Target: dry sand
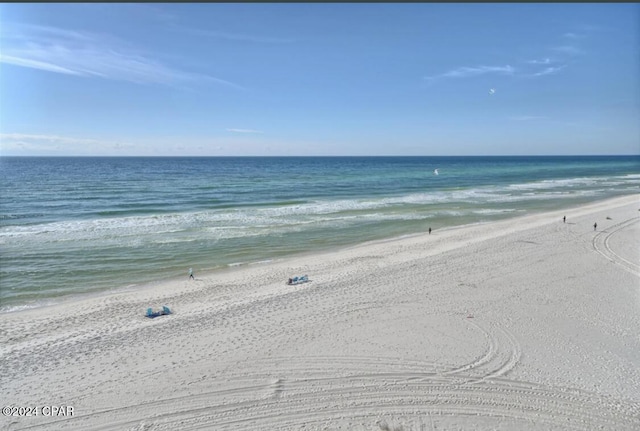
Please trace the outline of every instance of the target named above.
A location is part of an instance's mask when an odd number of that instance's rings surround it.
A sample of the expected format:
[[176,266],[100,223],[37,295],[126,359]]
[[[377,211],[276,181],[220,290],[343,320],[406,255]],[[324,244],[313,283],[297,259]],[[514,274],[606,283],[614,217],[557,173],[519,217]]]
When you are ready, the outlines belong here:
[[[640,198],[637,194],[567,210],[365,244],[333,252],[236,268],[223,272],[157,283],[140,289],[0,316],[0,404],[38,408],[38,417],[1,417],[0,429],[61,430],[528,430],[640,430]],[[142,316],[148,306],[173,308],[175,314],[151,319]],[[72,406],[73,416],[45,416],[51,406]],[[311,282],[291,287],[283,283],[289,276],[308,274]]]

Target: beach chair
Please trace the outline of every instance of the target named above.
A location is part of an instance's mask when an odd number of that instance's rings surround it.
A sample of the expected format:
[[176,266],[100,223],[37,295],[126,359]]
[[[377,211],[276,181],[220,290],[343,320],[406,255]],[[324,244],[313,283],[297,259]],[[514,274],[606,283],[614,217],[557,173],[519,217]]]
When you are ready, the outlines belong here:
[[290,283],[287,283],[292,285],[297,284],[303,283],[308,281],[308,276],[306,275],[302,275],[304,276],[297,276],[291,279],[290,278]]
[[154,318],[159,316],[172,314],[172,311],[167,306],[163,306],[161,310],[156,312],[155,313],[151,307],[147,308],[147,312],[146,312],[145,316],[149,318]]
[[153,310],[150,306],[147,310],[146,314],[145,316],[149,318],[154,318],[159,316],[163,313],[159,312],[153,312]]

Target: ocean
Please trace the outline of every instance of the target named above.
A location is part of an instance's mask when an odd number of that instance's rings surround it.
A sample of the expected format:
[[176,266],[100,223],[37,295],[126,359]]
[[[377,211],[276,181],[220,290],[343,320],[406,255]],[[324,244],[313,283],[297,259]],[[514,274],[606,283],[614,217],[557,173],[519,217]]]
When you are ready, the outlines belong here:
[[463,225],[564,208],[604,198],[640,193],[640,156],[552,156],[546,157],[223,157],[201,158],[46,158],[0,157],[0,313],[53,303],[74,295],[111,291],[168,278],[187,276],[190,266],[197,275],[233,266],[263,262],[303,253],[331,249],[374,240]]

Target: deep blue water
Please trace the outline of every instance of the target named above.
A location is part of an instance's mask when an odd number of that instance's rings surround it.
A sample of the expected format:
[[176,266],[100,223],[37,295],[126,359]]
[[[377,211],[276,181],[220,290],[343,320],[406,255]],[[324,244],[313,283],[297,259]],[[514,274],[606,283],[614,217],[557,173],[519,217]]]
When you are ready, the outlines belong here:
[[640,156],[570,156],[564,157],[344,157],[134,158],[0,158],[0,310],[14,309],[70,294],[110,289],[185,274],[189,266],[198,272],[404,234],[514,216],[540,211],[564,208],[586,202],[640,192]]

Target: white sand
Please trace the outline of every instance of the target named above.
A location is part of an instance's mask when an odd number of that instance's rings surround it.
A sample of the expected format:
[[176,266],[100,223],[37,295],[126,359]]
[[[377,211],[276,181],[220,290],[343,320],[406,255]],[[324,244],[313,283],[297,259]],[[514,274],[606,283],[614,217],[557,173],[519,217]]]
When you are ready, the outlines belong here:
[[[334,252],[227,270],[188,281],[187,277],[128,292],[0,316],[0,396],[2,406],[73,406],[73,417],[1,417],[0,429],[68,430],[470,430],[639,430],[640,422],[640,195],[608,200],[569,210],[453,229],[358,246]],[[167,305],[176,313],[151,320],[143,316],[146,307]],[[311,282],[291,287],[283,283],[289,276],[308,274]]]

